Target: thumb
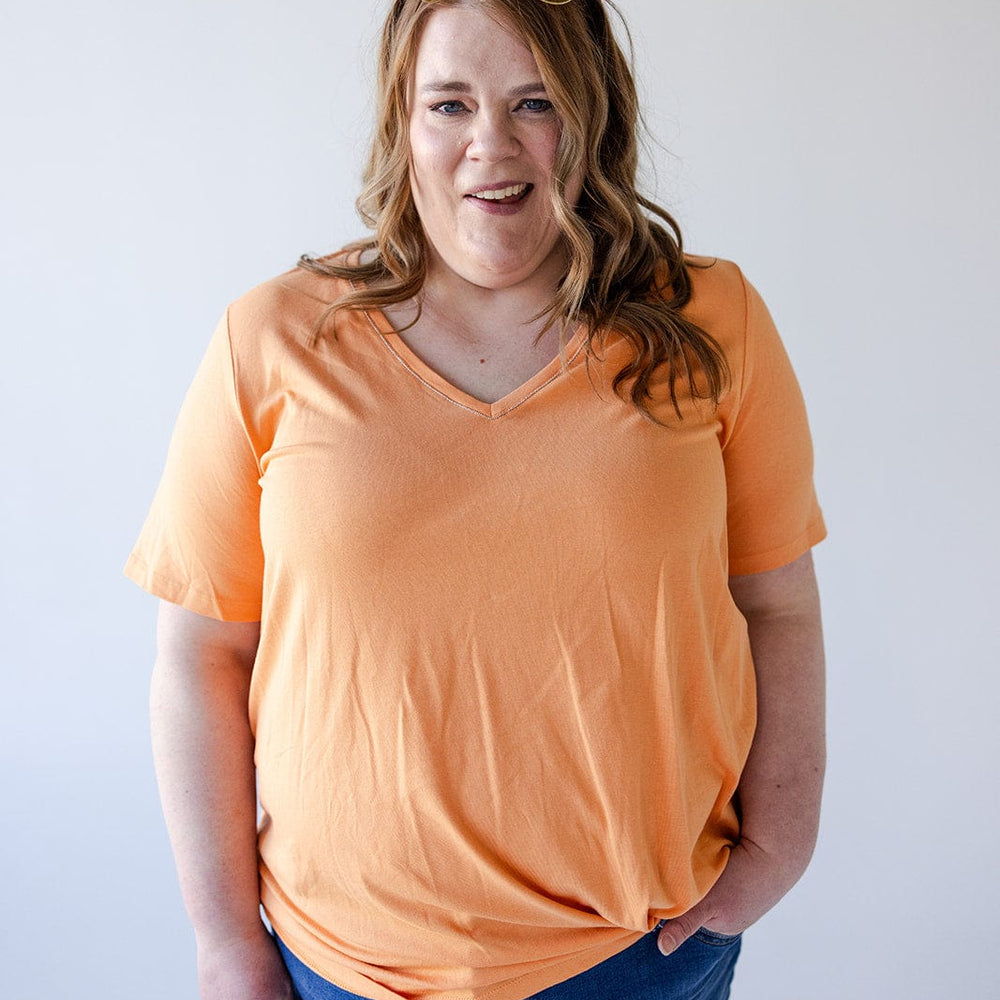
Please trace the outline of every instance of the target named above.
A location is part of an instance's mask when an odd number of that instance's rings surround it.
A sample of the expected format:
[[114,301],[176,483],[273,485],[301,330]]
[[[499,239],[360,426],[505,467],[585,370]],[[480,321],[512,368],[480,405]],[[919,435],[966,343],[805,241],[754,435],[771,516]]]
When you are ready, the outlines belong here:
[[678,948],[700,928],[702,920],[698,916],[700,910],[696,907],[675,918],[668,920],[660,931],[658,938],[658,949],[665,955],[669,955]]

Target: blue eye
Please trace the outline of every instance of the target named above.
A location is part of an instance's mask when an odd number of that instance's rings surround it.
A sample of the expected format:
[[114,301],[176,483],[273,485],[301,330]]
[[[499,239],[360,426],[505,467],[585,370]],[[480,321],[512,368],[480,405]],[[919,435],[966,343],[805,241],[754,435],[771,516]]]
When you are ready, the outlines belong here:
[[552,110],[553,106],[549,100],[538,98],[530,98],[523,101],[522,105],[527,111],[537,113],[544,113]]
[[461,101],[443,101],[431,106],[430,111],[438,113],[447,116],[453,116],[466,109],[464,105]]

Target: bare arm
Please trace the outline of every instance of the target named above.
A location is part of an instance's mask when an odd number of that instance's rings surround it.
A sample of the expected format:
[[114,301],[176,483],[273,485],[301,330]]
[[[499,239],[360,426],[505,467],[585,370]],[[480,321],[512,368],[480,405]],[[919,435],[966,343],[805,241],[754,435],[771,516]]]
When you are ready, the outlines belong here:
[[666,925],[660,935],[660,949],[670,952],[701,925],[725,933],[739,933],[769,910],[799,880],[811,857],[816,840],[825,760],[825,678],[819,600],[811,554],[807,554],[789,565],[766,573],[730,578],[731,595],[747,620],[757,682],[758,722],[750,754],[740,782],[741,840],[733,849],[726,869],[711,892],[696,907]]
[[162,803],[186,906],[194,928],[198,949],[199,981],[204,1000],[285,1000],[293,995],[281,960],[260,918],[256,831],[256,802],[253,744],[247,709],[250,678],[259,636],[258,623],[225,623],[161,602],[158,626],[158,653],[151,686],[151,716],[154,758]]

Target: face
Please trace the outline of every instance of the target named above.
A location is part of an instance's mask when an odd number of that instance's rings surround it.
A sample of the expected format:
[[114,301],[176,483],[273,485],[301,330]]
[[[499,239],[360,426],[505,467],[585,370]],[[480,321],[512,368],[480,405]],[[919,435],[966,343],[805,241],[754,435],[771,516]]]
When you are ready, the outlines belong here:
[[[483,288],[506,289],[533,281],[553,288],[565,270],[559,230],[549,201],[549,182],[562,126],[548,98],[535,61],[524,41],[474,5],[437,9],[426,21],[418,48],[410,100],[411,187],[415,205],[430,245],[429,282],[446,271]],[[565,192],[570,205],[577,203],[583,180],[573,177]]]

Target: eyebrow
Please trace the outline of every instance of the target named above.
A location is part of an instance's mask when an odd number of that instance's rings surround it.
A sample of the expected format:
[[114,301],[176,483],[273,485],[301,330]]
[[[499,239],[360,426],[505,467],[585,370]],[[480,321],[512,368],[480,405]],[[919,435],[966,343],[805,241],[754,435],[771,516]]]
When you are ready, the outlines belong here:
[[[419,88],[420,94],[461,93],[466,93],[472,90],[472,85],[466,82],[457,80],[433,80]],[[517,98],[539,93],[545,93],[546,89],[541,80],[522,85],[510,91],[509,96]]]

